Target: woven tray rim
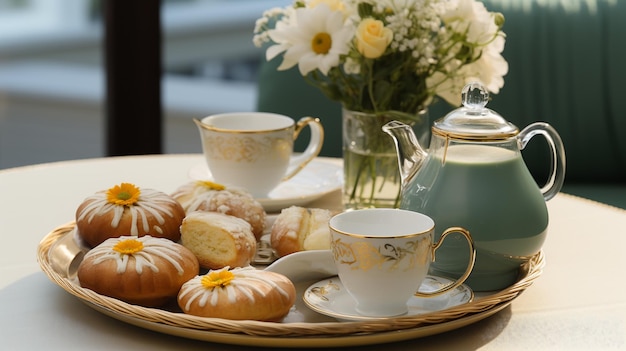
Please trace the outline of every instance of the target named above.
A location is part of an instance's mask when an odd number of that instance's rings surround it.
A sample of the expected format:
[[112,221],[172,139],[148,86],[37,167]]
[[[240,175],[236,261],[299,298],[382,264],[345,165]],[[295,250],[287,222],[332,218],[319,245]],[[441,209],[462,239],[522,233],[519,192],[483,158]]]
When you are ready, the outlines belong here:
[[246,320],[231,320],[216,318],[199,317],[178,312],[174,312],[128,304],[120,300],[102,295],[88,289],[83,288],[54,270],[49,260],[49,251],[55,242],[74,228],[74,223],[72,222],[54,229],[43,238],[37,247],[37,258],[41,268],[51,281],[84,302],[93,304],[125,317],[136,318],[144,321],[182,328],[186,328],[219,333],[237,334],[262,337],[279,337],[350,336],[417,328],[424,326],[447,322],[496,308],[502,304],[508,304],[533,283],[541,274],[545,262],[543,252],[539,252],[521,266],[519,280],[507,288],[488,296],[478,298],[471,302],[439,311],[417,316],[399,317],[375,321],[333,322],[311,323],[307,322],[289,323],[266,322]]

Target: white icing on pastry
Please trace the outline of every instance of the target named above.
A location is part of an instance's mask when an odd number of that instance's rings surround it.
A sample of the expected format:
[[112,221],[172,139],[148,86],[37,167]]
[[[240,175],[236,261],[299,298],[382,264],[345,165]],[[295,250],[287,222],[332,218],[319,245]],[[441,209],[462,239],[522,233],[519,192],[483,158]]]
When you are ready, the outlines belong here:
[[[173,247],[173,242],[167,239],[151,237],[147,235],[139,237],[126,236],[108,239],[88,252],[85,257],[95,256],[93,264],[96,265],[108,260],[114,260],[116,263],[116,272],[119,274],[126,272],[130,259],[134,257],[135,263],[134,267],[137,273],[141,274],[145,266],[155,272],[158,272],[158,267],[156,266],[154,258],[159,257],[165,260],[175,267],[179,275],[183,274],[184,270],[180,262],[183,258],[179,251]],[[141,242],[143,246],[142,250],[132,253],[121,253],[113,249],[116,245],[125,240],[133,240]]]
[[[145,232],[154,232],[159,234],[163,234],[163,229],[159,226],[165,223],[164,213],[171,217],[175,216],[171,208],[171,204],[176,204],[175,200],[166,194],[152,189],[142,189],[137,202],[128,206],[124,206],[110,203],[107,198],[107,191],[101,191],[84,199],[88,204],[82,211],[78,217],[77,222],[86,218],[90,224],[94,217],[101,216],[109,212],[114,212],[111,223],[112,228],[117,228],[119,225],[125,210],[128,209],[131,215],[131,230],[129,234],[137,237],[139,233],[138,228],[140,224]],[[157,221],[158,225],[154,225],[151,229],[148,222],[147,213],[151,214]]]
[[[217,306],[220,302],[220,291],[226,291],[227,302],[231,304],[236,302],[238,294],[242,294],[252,301],[254,301],[255,291],[257,295],[264,296],[268,289],[277,291],[286,298],[289,298],[289,293],[283,289],[275,282],[262,276],[262,272],[252,266],[235,268],[231,270],[234,276],[230,283],[224,286],[204,287],[201,281],[204,276],[200,275],[193,278],[183,285],[179,294],[179,299],[189,294],[191,294],[184,307],[187,312],[195,301],[201,307],[206,306],[207,302],[212,306]],[[231,267],[227,266],[219,270],[215,270],[208,273],[226,271]]]

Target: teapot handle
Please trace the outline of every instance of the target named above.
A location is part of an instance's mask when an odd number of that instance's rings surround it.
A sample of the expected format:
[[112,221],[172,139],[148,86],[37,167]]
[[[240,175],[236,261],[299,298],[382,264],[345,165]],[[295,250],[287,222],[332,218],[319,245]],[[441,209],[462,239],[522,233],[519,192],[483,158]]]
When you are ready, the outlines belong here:
[[545,137],[551,150],[551,168],[550,175],[546,184],[540,189],[545,200],[548,201],[560,191],[564,181],[566,164],[565,152],[563,143],[557,131],[550,125],[544,122],[537,122],[529,125],[520,132],[518,136],[518,141],[520,150],[524,149],[530,139],[536,135],[540,134]]

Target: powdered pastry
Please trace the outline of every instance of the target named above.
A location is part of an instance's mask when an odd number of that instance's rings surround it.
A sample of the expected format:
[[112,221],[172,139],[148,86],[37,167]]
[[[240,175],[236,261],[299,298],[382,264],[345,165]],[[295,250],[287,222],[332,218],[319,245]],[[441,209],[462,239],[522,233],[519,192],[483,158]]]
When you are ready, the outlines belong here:
[[87,253],[80,264],[78,270],[78,278],[81,286],[92,290],[100,294],[116,298],[129,303],[152,307],[156,307],[162,305],[170,299],[176,297],[182,285],[199,273],[198,261],[191,251],[181,245],[164,238],[157,238],[148,235],[140,237],[127,236],[108,239]]
[[226,267],[222,269],[209,271],[206,275],[197,276],[185,283],[178,294],[178,303],[184,313],[205,317],[210,317],[240,320],[280,321],[289,311],[295,301],[296,290],[292,282],[286,276],[273,272],[258,270],[252,267],[230,269]]
[[263,235],[265,228],[266,213],[261,204],[253,198],[251,194],[241,189],[235,188],[228,188],[220,184],[208,181],[192,181],[178,188],[172,195],[183,207],[186,212],[201,211],[218,212],[234,216],[242,219],[248,222],[252,226],[252,230],[257,240]]
[[275,251],[277,255],[282,257],[295,252],[307,250],[325,250],[330,249],[330,232],[328,224],[332,214],[329,210],[316,208],[305,208],[296,206],[292,206],[282,210],[272,227],[270,238],[270,245]]

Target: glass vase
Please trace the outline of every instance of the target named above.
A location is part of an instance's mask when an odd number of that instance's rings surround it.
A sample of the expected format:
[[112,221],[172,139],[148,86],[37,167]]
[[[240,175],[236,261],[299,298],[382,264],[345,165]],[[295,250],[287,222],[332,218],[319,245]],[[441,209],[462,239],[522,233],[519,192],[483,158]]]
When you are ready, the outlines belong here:
[[398,208],[400,201],[401,182],[396,151],[392,138],[382,131],[382,126],[391,120],[397,120],[412,126],[421,144],[427,147],[430,136],[430,127],[427,110],[423,110],[413,114],[401,113],[393,111],[375,114],[342,109],[343,125],[343,158],[344,164],[343,205],[345,209],[355,209],[379,207],[386,208]]

